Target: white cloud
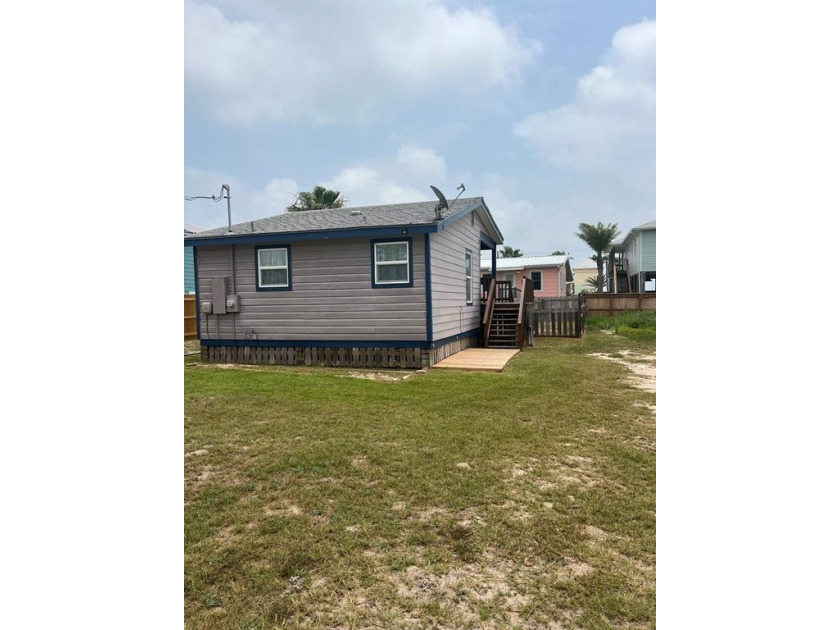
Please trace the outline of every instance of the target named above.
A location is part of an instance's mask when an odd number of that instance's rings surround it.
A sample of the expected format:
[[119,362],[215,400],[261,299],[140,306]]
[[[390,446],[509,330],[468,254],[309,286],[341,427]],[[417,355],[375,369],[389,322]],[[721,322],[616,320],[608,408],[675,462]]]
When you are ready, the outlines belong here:
[[380,161],[374,165],[354,165],[346,167],[339,174],[321,184],[334,190],[339,190],[352,206],[374,205],[409,202],[434,198],[429,185],[434,184],[442,186],[446,176],[447,169],[445,159],[430,148],[404,144],[397,152],[395,157]]
[[655,171],[656,91],[655,73],[656,49],[655,21],[645,21],[619,29],[612,38],[612,46],[604,57],[604,62],[579,79],[575,96],[570,103],[554,110],[536,113],[515,125],[515,133],[530,142],[550,161],[558,166],[619,178],[625,182],[653,186],[652,178]]
[[404,173],[416,179],[425,179],[432,183],[442,181],[446,173],[446,161],[431,149],[406,144],[399,149],[396,158],[396,164]]
[[[349,165],[327,180],[319,181],[318,184],[340,192],[350,206],[377,205],[435,199],[429,184],[443,186],[447,169],[445,160],[432,149],[413,145],[403,145],[394,156],[374,163]],[[252,186],[232,174],[187,167],[185,171],[185,196],[220,196],[222,184],[229,184],[231,191],[231,214],[233,223],[241,222],[281,214],[294,200],[299,188],[296,180],[286,177],[275,177],[262,187]],[[220,227],[227,224],[227,206],[224,200],[217,202],[207,199],[198,199],[184,203],[185,221],[205,228]]]
[[[255,188],[229,173],[186,167],[184,175],[184,196],[211,196],[220,197],[222,193],[221,186],[226,183],[230,188],[231,214],[231,223],[237,223],[262,218],[282,213],[287,206],[294,202],[296,193],[299,191],[297,183],[292,178],[274,178],[261,188]],[[184,221],[208,229],[227,225],[227,202],[223,199],[217,202],[210,199],[198,199],[184,202]]]
[[448,9],[441,0],[368,0],[364,2],[330,2],[326,0],[286,3],[280,8],[272,2],[257,0],[221,6],[197,0],[185,1],[185,77],[187,93],[206,101],[215,118],[228,122],[251,124],[266,121],[307,120],[324,123],[367,117],[386,103],[424,95],[468,93],[510,85],[518,79],[520,69],[540,52],[539,44],[522,40],[513,29],[503,26],[489,10],[482,8]]
[[352,167],[344,169],[337,175],[322,185],[334,190],[339,190],[350,206],[362,206],[409,202],[425,199],[429,196],[412,187],[390,180],[378,170],[367,167]]

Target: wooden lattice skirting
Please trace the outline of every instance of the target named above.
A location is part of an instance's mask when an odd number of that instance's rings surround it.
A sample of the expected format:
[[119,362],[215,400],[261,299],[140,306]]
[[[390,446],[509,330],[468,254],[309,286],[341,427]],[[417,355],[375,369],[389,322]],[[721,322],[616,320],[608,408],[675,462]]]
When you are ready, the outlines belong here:
[[428,366],[429,350],[414,348],[284,347],[220,346],[212,347],[202,346],[201,351],[202,361],[213,363],[234,363],[280,365],[295,365],[337,367],[417,369]]
[[433,349],[413,348],[293,347],[235,346],[201,346],[201,361],[213,363],[227,363],[318,366],[329,367],[349,367],[375,369],[389,368],[394,369],[417,369],[426,368],[461,350],[477,345],[478,338],[474,336],[449,342]]

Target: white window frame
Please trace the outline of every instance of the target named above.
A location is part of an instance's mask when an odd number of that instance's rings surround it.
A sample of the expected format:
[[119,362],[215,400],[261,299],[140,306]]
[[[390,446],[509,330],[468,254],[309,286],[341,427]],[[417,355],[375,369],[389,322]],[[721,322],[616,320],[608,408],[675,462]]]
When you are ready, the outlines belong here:
[[[466,250],[465,255],[465,265],[466,287],[466,304],[469,306],[473,305],[473,288],[472,275],[473,255],[470,250]],[[468,261],[470,265],[466,265]]]
[[[410,269],[411,255],[409,241],[405,240],[397,240],[395,241],[385,241],[373,243],[374,283],[375,286],[391,285],[407,285],[411,284],[411,267]],[[379,261],[377,253],[379,246],[385,245],[402,245],[405,247],[406,259],[395,261]],[[379,273],[380,266],[394,266],[397,265],[403,265],[406,269],[406,280],[379,280]]]
[[[257,266],[258,288],[263,289],[276,289],[289,288],[291,280],[289,266],[289,247],[263,247],[258,249],[257,260]],[[267,251],[278,251],[282,249],[285,253],[285,265],[272,265],[262,266],[260,253]],[[262,278],[262,270],[286,270],[286,284],[264,284]]]

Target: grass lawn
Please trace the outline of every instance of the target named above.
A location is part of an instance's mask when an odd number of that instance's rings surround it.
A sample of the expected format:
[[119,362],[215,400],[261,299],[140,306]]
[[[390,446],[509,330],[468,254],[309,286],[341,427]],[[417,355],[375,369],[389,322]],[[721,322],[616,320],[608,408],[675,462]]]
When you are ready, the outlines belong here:
[[382,371],[397,380],[371,380],[355,370],[253,366],[226,367],[197,364],[198,356],[185,356],[185,408],[184,609],[187,628],[655,628],[655,394],[635,386],[625,361],[654,362],[655,342],[590,331],[581,339],[539,339],[510,362],[503,373]]

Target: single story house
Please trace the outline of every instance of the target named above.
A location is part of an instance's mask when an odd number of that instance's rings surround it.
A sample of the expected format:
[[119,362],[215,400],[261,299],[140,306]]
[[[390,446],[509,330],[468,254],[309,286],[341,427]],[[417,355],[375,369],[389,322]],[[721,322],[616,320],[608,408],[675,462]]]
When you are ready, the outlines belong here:
[[[184,295],[190,295],[195,293],[195,282],[193,248],[184,246]],[[184,223],[184,236],[194,234],[202,231],[205,229],[191,224]]]
[[586,258],[574,266],[573,270],[575,286],[575,293],[579,294],[583,292],[594,292],[595,288],[586,281],[597,276],[597,263],[590,258]]
[[532,257],[500,258],[494,261],[490,259],[482,259],[481,264],[482,275],[486,277],[495,277],[497,281],[509,281],[513,287],[521,287],[521,277],[529,277],[533,281],[534,297],[564,297],[575,293],[575,284],[569,256],[534,256]]
[[482,197],[451,200],[447,207],[436,201],[291,212],[185,236],[184,245],[194,251],[197,313],[202,360],[289,364],[415,368],[428,367],[454,353],[481,343],[480,276],[478,264],[482,250],[490,250],[492,261],[503,237]]
[[633,228],[621,241],[617,241],[612,244],[607,260],[607,274],[609,291],[615,293],[643,293],[656,291],[656,221],[654,220]]

